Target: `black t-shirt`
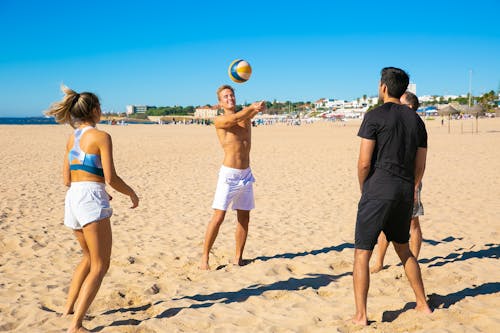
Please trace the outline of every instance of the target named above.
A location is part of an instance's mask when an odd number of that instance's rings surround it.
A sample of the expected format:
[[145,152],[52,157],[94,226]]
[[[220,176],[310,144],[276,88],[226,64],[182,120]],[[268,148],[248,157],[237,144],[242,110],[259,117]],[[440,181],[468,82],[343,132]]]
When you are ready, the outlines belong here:
[[359,130],[358,135],[363,138],[376,141],[371,163],[371,168],[369,178],[378,172],[380,177],[389,176],[393,178],[395,176],[403,180],[412,184],[414,183],[415,162],[416,152],[418,147],[427,148],[427,134],[424,123],[420,117],[412,110],[406,106],[389,102],[366,113]]

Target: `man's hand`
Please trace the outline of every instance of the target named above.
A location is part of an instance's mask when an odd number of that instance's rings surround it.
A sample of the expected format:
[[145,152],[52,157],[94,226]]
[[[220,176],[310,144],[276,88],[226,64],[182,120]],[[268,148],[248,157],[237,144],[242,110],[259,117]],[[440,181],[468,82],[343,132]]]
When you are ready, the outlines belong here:
[[262,112],[266,110],[266,105],[265,101],[258,101],[260,102],[255,102],[250,105],[251,109],[252,107],[253,113],[252,111],[253,116],[254,116],[260,112]]

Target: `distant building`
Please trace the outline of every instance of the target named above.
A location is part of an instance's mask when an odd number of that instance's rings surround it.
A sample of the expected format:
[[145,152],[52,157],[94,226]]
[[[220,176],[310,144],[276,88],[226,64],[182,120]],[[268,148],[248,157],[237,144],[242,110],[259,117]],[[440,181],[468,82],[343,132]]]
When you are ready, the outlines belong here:
[[437,101],[437,97],[436,96],[428,95],[423,95],[425,96],[420,96],[418,97],[420,102],[422,103],[423,102],[430,102]]
[[417,87],[415,83],[409,83],[408,88],[407,86],[407,90],[411,92],[416,95],[417,95]]
[[328,99],[322,98],[320,99],[314,103],[316,109],[321,108],[325,108],[329,109],[338,108],[344,107],[344,104],[348,102],[344,100]]
[[145,113],[149,110],[157,107],[153,106],[139,105],[127,105],[126,108],[126,114],[128,115],[138,113]]
[[320,98],[320,99],[314,102],[313,105],[314,103],[314,108],[317,109],[325,107],[326,99],[324,98]]
[[361,97],[351,101],[336,99],[328,99],[322,98],[313,103],[316,109],[320,109],[320,108],[332,110],[347,109],[360,109],[367,108],[372,105],[378,104],[378,97],[367,97],[363,98]]
[[219,105],[209,106],[211,105],[205,105],[207,106],[197,107],[195,110],[194,117],[197,118],[206,119],[215,118],[218,114],[219,109],[220,109]]

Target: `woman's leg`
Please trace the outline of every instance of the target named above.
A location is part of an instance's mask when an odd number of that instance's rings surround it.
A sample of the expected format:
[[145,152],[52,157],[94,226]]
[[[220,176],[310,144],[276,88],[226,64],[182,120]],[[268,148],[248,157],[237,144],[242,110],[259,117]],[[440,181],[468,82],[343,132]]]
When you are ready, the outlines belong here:
[[90,270],[90,257],[89,250],[84,237],[82,230],[75,230],[74,233],[82,249],[83,253],[83,257],[81,261],[76,268],[72,278],[71,284],[69,290],[66,304],[63,311],[63,315],[73,314],[74,310],[74,306],[79,294],[82,285],[88,274]]
[[78,298],[78,302],[72,322],[68,332],[76,332],[81,331],[83,318],[95,297],[100,286],[103,278],[109,268],[112,243],[112,237],[110,219],[107,218],[102,220],[88,224],[83,229],[83,235],[89,250],[90,258],[90,270],[81,288],[80,293]]

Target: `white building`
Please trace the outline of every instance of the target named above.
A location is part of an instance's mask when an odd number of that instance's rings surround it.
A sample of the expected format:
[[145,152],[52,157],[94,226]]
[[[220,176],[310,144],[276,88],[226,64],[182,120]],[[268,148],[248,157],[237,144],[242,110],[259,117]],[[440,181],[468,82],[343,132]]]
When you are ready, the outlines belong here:
[[343,100],[329,99],[321,98],[321,99],[315,102],[314,104],[316,109],[321,108],[333,109],[334,108],[342,108],[347,101]]
[[128,115],[138,113],[145,113],[150,109],[155,108],[154,106],[138,105],[127,105],[126,108],[126,114]]
[[417,87],[415,83],[409,83],[408,88],[407,86],[407,90],[411,92],[416,95],[417,95]]
[[194,117],[196,118],[207,119],[214,118],[218,115],[219,105],[217,105],[211,106],[207,105],[205,106],[196,108],[195,110]]

